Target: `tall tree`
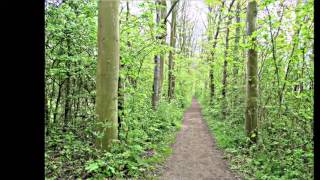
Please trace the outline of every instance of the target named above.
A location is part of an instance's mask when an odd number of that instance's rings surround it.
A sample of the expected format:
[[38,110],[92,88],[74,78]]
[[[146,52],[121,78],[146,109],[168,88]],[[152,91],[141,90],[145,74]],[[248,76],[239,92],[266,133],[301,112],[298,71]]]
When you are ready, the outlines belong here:
[[[161,36],[161,43],[162,45],[166,44],[166,41],[167,27],[165,19],[167,14],[167,9],[166,0],[161,0],[160,5],[162,6],[160,7],[161,21],[162,22],[161,25],[163,32],[164,30],[164,35]],[[159,92],[159,96],[161,96],[162,89],[164,76],[164,69],[165,55],[166,54],[162,53],[160,55],[160,77]]]
[[219,14],[217,25],[217,28],[215,32],[213,44],[211,52],[211,57],[212,59],[210,63],[209,77],[210,79],[209,83],[210,89],[210,101],[211,105],[213,103],[213,99],[215,91],[214,78],[214,69],[213,64],[215,52],[215,49],[217,45],[218,41],[218,37],[220,30],[220,26],[222,19],[222,15],[221,11],[224,7],[225,3],[225,1],[223,1],[219,11],[218,10]]
[[[168,79],[168,94],[169,102],[174,96],[175,83],[174,66],[174,58],[175,50],[174,50],[176,42],[176,15],[177,13],[176,8],[173,8],[172,13],[171,27],[170,36],[170,45],[173,49],[169,52],[169,62]],[[178,0],[173,0],[171,4],[175,4],[177,1]]]
[[99,122],[97,130],[104,135],[97,139],[97,147],[104,149],[109,149],[113,139],[118,139],[118,120],[117,116],[118,106],[118,89],[119,67],[119,13],[118,15],[119,7],[119,0],[100,0],[98,6],[98,62],[97,66],[96,89],[96,109],[97,117]]
[[[64,115],[64,127],[65,131],[66,129],[67,124],[70,119],[71,113],[71,106],[70,95],[71,77],[70,71],[71,67],[71,63],[68,59],[68,61],[66,61],[67,75],[65,85],[65,98]],[[69,33],[67,36],[67,51],[68,57],[72,57],[71,48],[71,38]]]
[[[121,127],[122,118],[124,114],[124,105],[125,101],[124,96],[124,90],[125,86],[124,79],[121,75],[123,71],[125,68],[125,63],[122,62],[122,59],[120,55],[120,63],[119,72],[118,89],[118,127],[118,131]],[[126,22],[130,21],[129,20],[130,11],[129,2],[129,1],[127,0],[126,3],[126,10],[127,8],[126,15]],[[127,42],[128,49],[129,48],[131,47],[131,44],[129,40]],[[127,34],[127,38],[128,40],[130,34],[128,30]]]
[[[240,1],[237,2],[236,10],[236,14],[235,18],[236,22],[235,36],[233,54],[233,64],[232,62],[233,68],[233,72],[232,77],[233,75],[233,80],[232,85],[233,83],[232,89],[233,93],[232,94],[232,107],[230,108],[234,109],[234,107],[238,107],[237,105],[239,104],[238,93],[236,90],[237,90],[239,86],[238,86],[239,84],[237,80],[238,73],[240,61],[239,63],[239,50],[240,32],[240,10],[241,12],[240,5]],[[232,113],[232,115],[235,115],[235,113]]]
[[249,38],[250,47],[248,51],[247,68],[246,91],[247,92],[246,99],[245,128],[247,136],[254,142],[258,141],[257,140],[257,100],[258,92],[257,85],[258,87],[257,72],[257,59],[256,42],[256,38],[252,35],[256,30],[257,2],[254,0],[249,2],[248,1],[247,12],[247,34]]
[[224,99],[223,105],[224,107],[222,112],[224,117],[226,116],[226,110],[227,110],[226,106],[227,100],[226,102],[226,97],[227,79],[227,75],[228,77],[227,71],[228,59],[229,41],[229,34],[230,30],[229,25],[231,24],[232,16],[230,15],[231,9],[235,1],[236,0],[232,0],[228,9],[227,15],[226,30],[225,44],[224,59],[223,74],[223,78],[222,85],[223,83],[222,91],[222,95]]
[[[160,80],[160,55],[155,55],[154,58],[154,75],[153,88],[152,105],[153,109],[155,110],[157,107],[159,99]],[[158,26],[160,22],[160,7],[159,9],[160,1],[158,0],[156,2],[156,22]],[[158,35],[155,37],[158,39],[161,37]]]

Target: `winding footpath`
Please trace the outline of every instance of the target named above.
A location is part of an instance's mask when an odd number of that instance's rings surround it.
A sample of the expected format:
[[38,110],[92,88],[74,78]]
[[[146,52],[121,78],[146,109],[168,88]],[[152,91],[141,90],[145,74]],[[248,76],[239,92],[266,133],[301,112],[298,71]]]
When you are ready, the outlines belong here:
[[176,142],[173,146],[173,154],[168,159],[165,165],[163,175],[159,178],[162,180],[236,180],[241,179],[232,173],[223,157],[222,152],[218,150],[215,146],[214,140],[211,135],[206,124],[203,119],[201,113],[201,109],[198,102],[193,97],[192,102],[192,106],[185,112],[183,125],[181,131],[177,135]]

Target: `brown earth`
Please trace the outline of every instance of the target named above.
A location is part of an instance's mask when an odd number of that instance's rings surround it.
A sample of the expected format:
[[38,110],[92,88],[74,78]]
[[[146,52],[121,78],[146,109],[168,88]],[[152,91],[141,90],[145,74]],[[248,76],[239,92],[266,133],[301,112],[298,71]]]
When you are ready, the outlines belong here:
[[201,109],[198,102],[193,98],[191,107],[185,112],[183,125],[181,131],[177,135],[176,142],[173,146],[173,154],[168,159],[164,168],[164,172],[160,178],[162,180],[236,180],[241,178],[236,176],[229,168],[226,161],[223,158],[223,153],[216,148],[214,140],[211,135],[206,124],[203,119],[201,113]]

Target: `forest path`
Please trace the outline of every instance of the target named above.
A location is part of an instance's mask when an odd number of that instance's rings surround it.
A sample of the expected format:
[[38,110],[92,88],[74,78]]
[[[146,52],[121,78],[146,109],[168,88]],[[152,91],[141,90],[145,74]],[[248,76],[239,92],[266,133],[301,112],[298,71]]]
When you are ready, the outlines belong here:
[[214,140],[210,134],[207,126],[202,117],[200,105],[194,97],[192,100],[192,106],[185,112],[182,129],[177,135],[176,142],[173,146],[173,154],[168,158],[164,168],[164,172],[160,179],[167,180],[232,180],[241,179],[234,175],[228,167],[226,162],[223,158],[223,154],[215,146]]

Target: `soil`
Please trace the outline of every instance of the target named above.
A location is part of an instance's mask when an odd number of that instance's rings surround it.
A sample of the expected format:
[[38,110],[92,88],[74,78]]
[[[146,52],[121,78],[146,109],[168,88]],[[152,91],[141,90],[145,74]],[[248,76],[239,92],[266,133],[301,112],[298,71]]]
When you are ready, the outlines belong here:
[[200,105],[194,97],[192,100],[192,106],[185,112],[183,124],[181,131],[177,135],[175,144],[173,144],[173,154],[168,158],[164,168],[164,172],[159,179],[164,180],[237,180],[241,178],[231,171],[227,163],[223,158],[223,153],[217,149],[214,139],[209,131],[207,126],[202,117]]

